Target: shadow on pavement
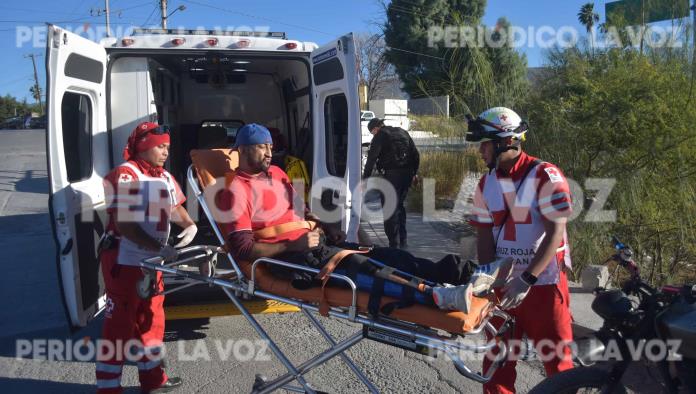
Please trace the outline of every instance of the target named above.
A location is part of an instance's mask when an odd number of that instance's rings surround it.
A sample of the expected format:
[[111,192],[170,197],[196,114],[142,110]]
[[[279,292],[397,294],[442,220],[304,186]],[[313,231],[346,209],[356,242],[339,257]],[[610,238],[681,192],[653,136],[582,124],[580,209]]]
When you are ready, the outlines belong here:
[[[52,230],[50,226],[50,217],[47,211],[46,213],[18,214],[14,215],[0,216],[0,234],[13,235],[23,235],[27,233],[47,235],[41,239],[41,243],[46,242],[50,242],[52,248],[54,242],[51,234]],[[19,250],[15,249],[9,251],[17,254],[31,252],[30,250]],[[54,268],[55,260],[48,261],[46,267]],[[3,243],[0,240],[0,245]],[[36,239],[31,241],[37,241]]]
[[[59,394],[60,393],[94,393],[96,389],[94,384],[85,384],[65,382],[47,381],[43,380],[19,378],[15,379],[9,378],[0,378],[0,387],[2,387],[4,392],[13,393],[27,393],[42,392]],[[139,393],[140,391],[138,387],[125,387],[122,393]]]
[[210,320],[209,318],[203,318],[199,319],[171,320],[166,322],[164,340],[166,342],[174,342],[180,340],[190,340],[203,339],[208,336],[206,332],[209,328]]
[[48,177],[46,176],[44,171],[42,171],[37,175],[35,170],[30,170],[25,172],[24,177],[15,182],[15,191],[20,192],[43,193],[48,193],[49,188]]
[[22,171],[4,170],[0,170],[0,185],[3,185],[12,187],[13,191],[32,193],[48,193],[49,184],[48,183],[48,178],[44,170],[39,171],[33,170]]
[[[93,341],[100,337],[102,322],[103,318],[97,318],[83,328],[72,332],[65,326],[58,327],[23,333],[16,334],[8,336],[0,336],[0,357],[10,357],[14,358],[18,356],[17,352],[19,345],[19,341],[27,342],[26,341],[42,343],[45,340],[53,340],[57,339],[62,341],[71,340],[73,343],[87,338]],[[20,356],[24,359],[33,359],[33,354]],[[46,351],[43,356],[39,353],[37,359],[46,359]]]
[[0,385],[3,389],[4,392],[17,393],[43,392],[58,393],[91,393],[95,391],[95,385],[73,383],[48,381],[35,379],[29,379],[19,378],[15,379],[9,378],[0,378]]

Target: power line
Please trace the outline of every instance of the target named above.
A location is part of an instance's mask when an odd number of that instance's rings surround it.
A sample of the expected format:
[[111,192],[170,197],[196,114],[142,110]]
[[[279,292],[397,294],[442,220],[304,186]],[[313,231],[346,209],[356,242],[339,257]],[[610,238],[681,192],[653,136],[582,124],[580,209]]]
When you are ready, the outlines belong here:
[[4,87],[7,86],[14,84],[21,81],[28,81],[31,76],[32,78],[33,74],[29,74],[20,78],[6,82],[4,82],[0,83],[0,85]]
[[[45,20],[0,20],[0,23],[44,23],[47,21]],[[64,23],[79,22],[83,22],[87,20],[87,19],[96,18],[96,16],[92,17],[87,17],[71,20],[64,20],[51,22],[54,23]]]
[[[116,9],[112,9],[110,12],[110,14],[118,14],[124,11],[130,10],[146,6],[151,4],[151,2],[148,2],[144,3],[140,3],[140,4],[124,8]],[[101,10],[103,14],[103,12],[105,11]]]
[[159,6],[160,5],[155,5],[152,11],[145,21],[141,26],[146,27],[152,17],[157,10],[158,10]]
[[86,0],[80,0],[80,1],[76,7],[75,6],[71,12],[73,14],[74,14],[76,10],[80,8]]
[[264,17],[254,15],[238,11],[228,9],[209,4],[204,3],[192,0],[182,0],[183,2],[202,6],[221,11],[261,20],[299,29],[310,31],[331,36],[334,35],[320,30],[309,28],[305,26],[301,26],[287,23],[279,21]]
[[[35,12],[52,14],[61,15],[83,15],[82,18],[87,18],[98,17],[101,15],[93,15],[87,16],[82,13],[77,13],[73,12],[69,13],[46,10],[35,9],[21,8],[0,6],[0,10],[1,9],[24,12]],[[130,10],[149,5],[152,3],[148,2],[146,3],[142,3],[124,8],[117,9],[111,10],[110,14],[117,14],[124,11]],[[25,21],[17,21],[17,23],[23,22]]]
[[439,57],[431,55],[426,54],[424,53],[407,50],[401,49],[400,48],[385,46],[389,49],[398,51],[412,54],[427,57],[433,58],[439,60],[444,60],[444,57]]
[[[323,34],[330,36],[334,36],[334,34],[311,28],[304,26],[300,26],[274,20],[270,19],[271,18],[262,17],[242,12],[233,10],[231,10],[193,0],[181,0],[187,3],[203,6],[221,11],[266,21],[279,24],[304,30],[311,31]],[[402,49],[394,47],[387,47],[390,49],[420,56],[428,57],[440,60],[444,60],[444,58],[430,55],[423,53],[412,51]]]
[[85,15],[81,13],[69,12],[71,13],[64,12],[60,12],[47,10],[31,9],[20,8],[10,7],[0,6],[0,9],[8,10],[12,11],[29,12],[37,12],[50,14],[69,15]]

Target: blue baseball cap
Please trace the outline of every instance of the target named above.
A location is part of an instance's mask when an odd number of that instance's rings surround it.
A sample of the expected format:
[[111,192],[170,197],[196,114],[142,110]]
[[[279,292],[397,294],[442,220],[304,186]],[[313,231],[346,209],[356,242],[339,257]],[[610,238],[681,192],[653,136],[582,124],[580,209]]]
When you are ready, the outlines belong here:
[[235,148],[246,145],[271,144],[273,143],[270,131],[264,126],[254,123],[243,125],[237,132],[234,147]]

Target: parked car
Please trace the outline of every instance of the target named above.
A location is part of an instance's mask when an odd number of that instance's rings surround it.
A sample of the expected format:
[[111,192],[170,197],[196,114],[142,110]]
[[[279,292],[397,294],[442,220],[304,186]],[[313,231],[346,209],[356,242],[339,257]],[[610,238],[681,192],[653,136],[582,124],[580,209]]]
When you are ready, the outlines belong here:
[[31,118],[31,119],[29,123],[29,128],[32,129],[45,129],[47,125],[47,119],[46,114],[42,116]]
[[0,129],[23,129],[24,127],[24,118],[21,116],[17,117],[8,118],[0,124]]

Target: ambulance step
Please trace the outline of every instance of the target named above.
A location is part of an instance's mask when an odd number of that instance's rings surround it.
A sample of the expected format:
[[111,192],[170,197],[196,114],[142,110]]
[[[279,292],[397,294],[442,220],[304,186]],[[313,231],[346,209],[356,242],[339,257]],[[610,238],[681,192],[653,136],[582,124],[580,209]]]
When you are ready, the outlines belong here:
[[[185,305],[165,306],[165,315],[167,320],[173,320],[192,319],[222,316],[240,315],[242,313],[229,302],[224,303],[214,303],[194,305]],[[249,312],[253,314],[284,313],[298,312],[301,310],[294,306],[280,302],[271,300],[250,300],[242,302]]]

